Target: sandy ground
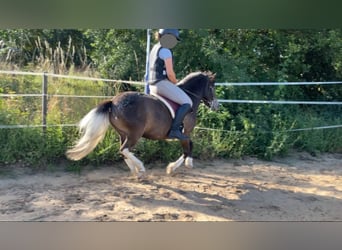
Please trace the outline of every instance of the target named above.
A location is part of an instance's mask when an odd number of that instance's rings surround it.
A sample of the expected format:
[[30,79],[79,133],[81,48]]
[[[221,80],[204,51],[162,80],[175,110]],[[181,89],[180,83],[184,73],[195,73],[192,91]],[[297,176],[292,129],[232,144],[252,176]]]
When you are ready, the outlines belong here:
[[219,160],[207,162],[194,161],[195,168],[188,170],[183,167],[179,168],[174,176],[166,176],[165,166],[155,165],[146,165],[148,177],[142,181],[134,180],[123,165],[98,168],[88,168],[79,173],[60,171],[51,171],[29,174],[18,171],[0,175],[0,221],[233,221],[342,221],[342,154],[325,154],[314,157],[306,153],[298,153],[291,156],[270,161],[263,161],[253,158],[246,158],[238,160]]

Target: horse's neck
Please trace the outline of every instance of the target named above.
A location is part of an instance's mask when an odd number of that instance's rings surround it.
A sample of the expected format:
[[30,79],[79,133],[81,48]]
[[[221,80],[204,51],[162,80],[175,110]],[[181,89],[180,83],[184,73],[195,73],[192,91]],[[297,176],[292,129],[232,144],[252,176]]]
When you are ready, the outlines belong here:
[[196,92],[197,91],[193,91],[190,87],[189,89],[189,86],[184,85],[180,85],[180,86],[185,93],[192,99],[193,105],[193,109],[195,105],[196,107],[197,105],[197,109],[200,103],[202,98],[201,94]]
[[198,93],[194,93],[190,90],[183,88],[183,91],[189,96],[192,101],[193,105],[192,104],[192,108],[195,114],[196,112],[197,114],[197,111],[201,101],[201,98]]

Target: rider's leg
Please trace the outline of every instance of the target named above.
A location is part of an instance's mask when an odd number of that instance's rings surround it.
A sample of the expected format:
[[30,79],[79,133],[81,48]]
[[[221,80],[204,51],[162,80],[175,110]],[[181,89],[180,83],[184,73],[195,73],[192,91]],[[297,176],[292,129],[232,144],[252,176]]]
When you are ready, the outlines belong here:
[[178,86],[167,80],[159,81],[156,85],[150,87],[151,92],[165,97],[179,104],[180,106],[175,113],[175,117],[172,123],[170,131],[168,135],[169,138],[174,138],[182,140],[188,139],[188,137],[183,134],[181,130],[183,121],[186,115],[191,109],[193,103],[190,97],[180,88]]

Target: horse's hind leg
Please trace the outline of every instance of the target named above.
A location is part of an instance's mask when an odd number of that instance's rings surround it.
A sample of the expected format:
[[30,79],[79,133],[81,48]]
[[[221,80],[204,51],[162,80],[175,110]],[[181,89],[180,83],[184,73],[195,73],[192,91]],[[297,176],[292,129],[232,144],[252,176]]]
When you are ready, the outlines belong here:
[[126,163],[134,174],[136,174],[138,178],[139,178],[143,177],[146,171],[143,164],[138,158],[134,156],[134,154],[130,152],[128,148],[124,148],[121,152],[126,158],[125,161]]
[[125,161],[128,166],[133,174],[136,174],[138,178],[139,178],[143,177],[146,171],[142,162],[136,157],[135,157],[133,153],[129,151],[130,148],[136,144],[137,140],[133,140],[126,137],[124,141],[122,139],[121,141],[121,145],[120,150],[121,154],[125,157]]
[[132,174],[134,175],[136,172],[135,164],[130,158],[124,157],[124,160],[126,164],[129,168]]

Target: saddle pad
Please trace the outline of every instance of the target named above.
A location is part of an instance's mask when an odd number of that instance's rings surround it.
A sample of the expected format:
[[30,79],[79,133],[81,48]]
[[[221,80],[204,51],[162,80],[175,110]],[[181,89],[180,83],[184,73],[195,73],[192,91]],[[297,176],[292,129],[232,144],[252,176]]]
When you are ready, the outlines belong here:
[[174,120],[175,115],[175,111],[171,104],[169,103],[168,99],[159,95],[153,93],[149,93],[152,95],[157,98],[161,101],[163,102],[170,112],[171,115]]

